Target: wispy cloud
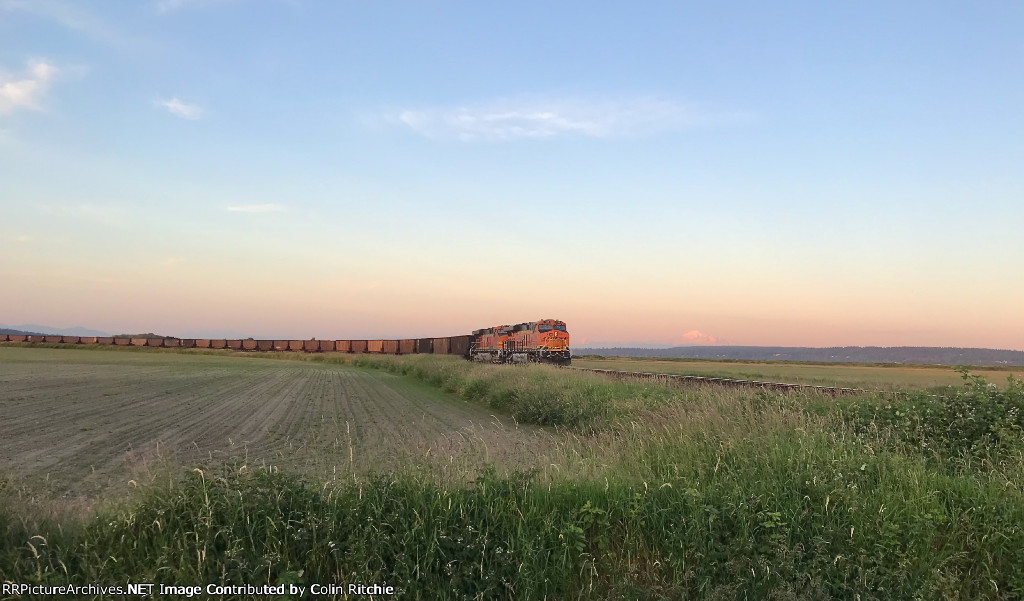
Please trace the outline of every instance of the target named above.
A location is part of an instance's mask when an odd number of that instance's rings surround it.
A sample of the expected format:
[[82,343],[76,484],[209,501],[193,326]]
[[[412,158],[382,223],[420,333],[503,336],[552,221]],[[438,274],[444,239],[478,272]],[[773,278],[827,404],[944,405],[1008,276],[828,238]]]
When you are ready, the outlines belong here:
[[230,212],[255,213],[283,212],[288,209],[284,205],[268,203],[268,204],[232,205],[225,208]]
[[204,4],[209,4],[215,2],[223,2],[226,0],[157,0],[155,3],[156,11],[162,14],[171,12],[190,6],[196,6]]
[[564,137],[617,138],[640,136],[693,126],[707,119],[692,108],[675,101],[651,97],[635,97],[622,99],[533,99],[501,100],[462,106],[403,110],[391,115],[391,119],[424,136],[435,139],[469,141],[538,140]]
[[104,22],[86,11],[80,3],[55,0],[0,0],[0,9],[8,11],[19,11],[31,14],[54,22],[70,30],[75,31],[100,42],[122,46],[132,45],[137,40],[131,40],[109,26]]
[[0,115],[8,114],[19,108],[25,108],[39,110],[43,98],[49,90],[57,72],[57,68],[52,64],[42,59],[28,62],[25,72],[18,75],[12,75],[0,73]]
[[172,114],[181,118],[192,120],[197,120],[203,117],[204,113],[204,109],[199,105],[185,102],[175,97],[168,100],[162,100],[158,101],[158,105],[164,108]]

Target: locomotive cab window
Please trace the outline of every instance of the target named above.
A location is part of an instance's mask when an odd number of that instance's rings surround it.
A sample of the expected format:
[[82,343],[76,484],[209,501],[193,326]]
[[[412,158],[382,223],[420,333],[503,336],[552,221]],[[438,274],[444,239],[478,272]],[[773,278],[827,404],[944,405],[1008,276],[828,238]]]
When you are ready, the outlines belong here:
[[567,332],[567,330],[566,325],[556,325],[555,324],[554,329],[563,332]]
[[538,325],[538,331],[541,332],[547,332],[552,330],[554,326],[547,324],[540,324],[542,325]]

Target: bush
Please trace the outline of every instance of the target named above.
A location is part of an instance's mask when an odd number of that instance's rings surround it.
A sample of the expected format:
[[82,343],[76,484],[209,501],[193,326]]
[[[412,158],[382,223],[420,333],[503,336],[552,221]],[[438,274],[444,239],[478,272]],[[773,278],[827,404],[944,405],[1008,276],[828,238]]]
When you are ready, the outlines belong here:
[[965,369],[960,369],[966,385],[943,395],[930,395],[922,393],[910,393],[893,398],[865,398],[845,405],[841,412],[855,432],[869,440],[880,441],[891,447],[922,454],[927,461],[949,464],[978,463],[990,467],[1024,450],[1024,382],[1010,376],[1007,388],[1001,389],[977,376],[973,376]]

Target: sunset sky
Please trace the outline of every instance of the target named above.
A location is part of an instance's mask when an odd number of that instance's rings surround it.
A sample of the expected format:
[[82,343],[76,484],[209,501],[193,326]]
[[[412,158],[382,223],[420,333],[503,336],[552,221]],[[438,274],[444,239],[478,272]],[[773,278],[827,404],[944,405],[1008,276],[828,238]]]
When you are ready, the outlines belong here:
[[1024,2],[723,2],[719,3],[347,2],[300,0],[0,0],[0,325],[31,323],[184,336],[363,338],[453,335],[486,326],[550,317],[566,320],[575,344],[878,345],[973,346],[1024,349]]

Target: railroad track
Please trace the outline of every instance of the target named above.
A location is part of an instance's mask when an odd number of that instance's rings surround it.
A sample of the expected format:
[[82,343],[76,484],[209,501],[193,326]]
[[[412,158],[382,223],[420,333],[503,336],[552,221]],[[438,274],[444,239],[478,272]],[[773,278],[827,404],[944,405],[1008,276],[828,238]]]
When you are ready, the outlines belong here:
[[765,390],[784,391],[817,392],[834,396],[868,394],[892,394],[882,391],[854,388],[836,387],[737,379],[657,373],[622,371],[574,367],[568,367],[567,369],[589,372],[619,379],[650,379],[668,383],[684,385],[707,385],[750,388],[756,388]]

